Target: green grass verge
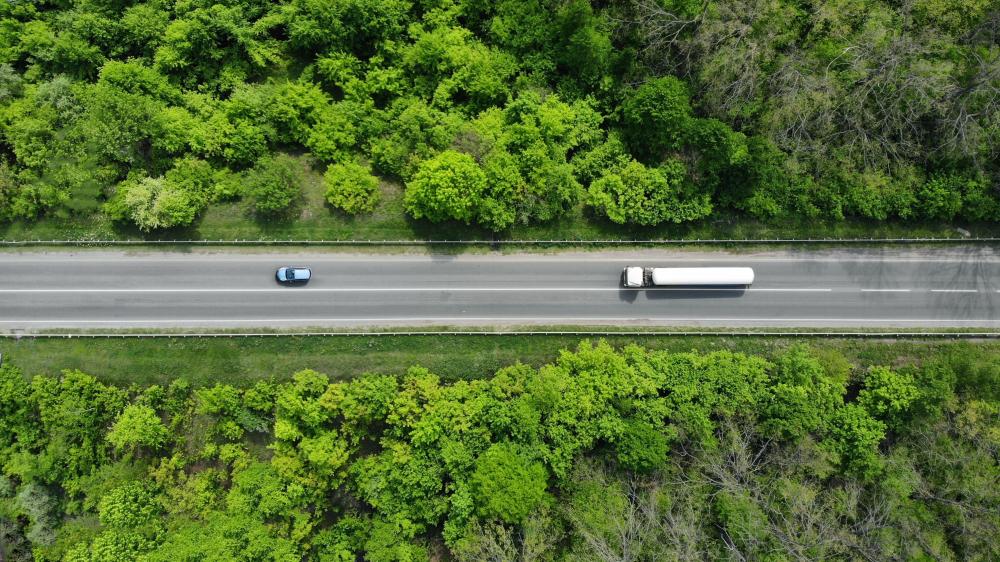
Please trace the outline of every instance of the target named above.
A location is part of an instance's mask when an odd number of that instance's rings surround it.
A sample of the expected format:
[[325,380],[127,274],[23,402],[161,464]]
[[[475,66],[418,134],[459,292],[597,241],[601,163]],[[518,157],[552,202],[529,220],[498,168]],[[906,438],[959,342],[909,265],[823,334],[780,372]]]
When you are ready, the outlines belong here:
[[[192,227],[145,235],[138,231],[112,222],[100,214],[88,219],[67,219],[47,218],[37,221],[0,225],[0,239],[15,240],[41,239],[46,240],[188,239],[235,240],[324,240],[345,239],[376,240],[490,240],[493,235],[481,229],[456,223],[435,224],[410,219],[404,214],[402,186],[388,181],[381,182],[382,201],[373,213],[353,218],[329,207],[325,202],[322,174],[306,157],[302,157],[304,184],[301,202],[291,217],[283,220],[261,221],[253,218],[245,201],[213,204]],[[896,223],[884,221],[847,220],[826,222],[809,219],[791,220],[771,224],[735,216],[715,216],[709,220],[683,225],[666,225],[655,228],[628,228],[593,217],[582,205],[563,218],[541,225],[516,227],[501,237],[515,240],[680,239],[864,238],[931,237],[960,238],[954,224],[932,223]],[[987,237],[1000,235],[1000,224],[963,225],[974,236]]]
[[[320,337],[298,336],[268,337],[134,339],[25,339],[0,341],[4,361],[20,366],[27,375],[56,374],[63,369],[80,369],[104,381],[121,385],[165,384],[176,378],[185,378],[197,386],[225,383],[244,385],[260,379],[284,380],[299,369],[313,368],[339,380],[370,372],[401,374],[411,365],[422,365],[446,379],[469,379],[489,376],[499,368],[519,361],[536,366],[552,360],[561,349],[572,348],[582,339],[578,336],[352,336]],[[836,351],[856,366],[879,364],[897,366],[918,362],[944,354],[1000,361],[1000,342],[990,341],[832,339],[781,337],[616,336],[604,338],[617,347],[633,342],[654,349],[674,351],[698,351],[728,350],[770,355],[802,340],[836,361]]]

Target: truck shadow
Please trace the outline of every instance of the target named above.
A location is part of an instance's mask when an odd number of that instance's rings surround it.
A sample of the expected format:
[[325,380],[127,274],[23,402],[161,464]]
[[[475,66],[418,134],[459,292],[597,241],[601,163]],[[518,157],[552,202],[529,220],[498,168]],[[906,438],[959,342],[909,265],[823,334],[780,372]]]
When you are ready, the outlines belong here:
[[619,288],[619,301],[633,303],[639,298],[640,294],[644,296],[646,300],[668,300],[717,299],[738,298],[743,296],[747,291],[747,287],[742,286],[698,287],[642,288],[635,289]]

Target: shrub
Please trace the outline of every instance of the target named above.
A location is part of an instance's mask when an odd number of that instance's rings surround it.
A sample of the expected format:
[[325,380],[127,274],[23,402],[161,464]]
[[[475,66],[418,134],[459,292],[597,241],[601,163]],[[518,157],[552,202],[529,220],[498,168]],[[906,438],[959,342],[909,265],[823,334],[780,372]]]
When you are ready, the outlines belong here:
[[299,162],[293,157],[285,155],[266,157],[258,161],[247,173],[248,192],[254,213],[264,217],[274,217],[287,213],[299,197],[301,192],[301,171]]
[[498,518],[508,523],[517,523],[546,501],[547,471],[541,463],[531,460],[515,445],[508,443],[493,444],[478,460],[471,480],[476,493],[480,516],[491,518]]
[[637,161],[633,161],[593,182],[589,189],[591,204],[597,211],[605,215],[612,221],[619,224],[633,224],[651,226],[670,221],[677,223],[698,219],[708,215],[712,208],[707,195],[698,195],[681,200],[685,179],[683,164],[674,160],[659,168],[648,168]]
[[141,230],[147,232],[154,230],[191,225],[201,207],[183,188],[162,178],[141,177],[137,179],[127,180],[118,185],[117,192],[105,207],[107,211],[114,219],[131,221]]
[[118,417],[111,430],[107,435],[107,439],[119,450],[143,446],[156,449],[164,445],[169,435],[168,431],[161,421],[159,416],[153,408],[143,405],[133,404],[126,407]]
[[372,175],[371,167],[355,162],[330,165],[324,176],[324,180],[326,187],[326,199],[331,205],[340,209],[349,214],[368,213],[372,212],[380,200],[381,195],[378,178]]
[[668,151],[677,150],[682,147],[686,140],[687,133],[693,119],[689,96],[686,85],[680,79],[670,76],[666,76],[645,83],[630,93],[622,107],[622,115],[629,141],[634,153],[652,157],[657,157]]
[[486,187],[486,177],[484,172],[470,155],[448,150],[420,164],[412,180],[406,185],[405,206],[408,213],[416,219],[425,218],[433,222],[439,222],[451,219],[469,223],[476,218],[483,193]]

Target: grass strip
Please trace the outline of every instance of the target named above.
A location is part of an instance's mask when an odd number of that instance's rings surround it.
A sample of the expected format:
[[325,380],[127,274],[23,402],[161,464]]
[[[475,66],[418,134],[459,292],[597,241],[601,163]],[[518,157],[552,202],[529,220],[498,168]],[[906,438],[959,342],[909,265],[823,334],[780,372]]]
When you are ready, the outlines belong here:
[[[166,384],[177,378],[185,378],[196,386],[225,383],[243,386],[262,379],[284,380],[299,369],[312,368],[339,380],[371,372],[402,375],[410,365],[422,365],[446,379],[473,379],[492,375],[498,368],[518,362],[537,366],[553,360],[561,349],[574,348],[583,337],[566,335],[495,335],[358,336],[324,337],[290,335],[281,337],[122,339],[37,339],[29,338],[0,340],[0,348],[4,361],[17,365],[28,375],[55,374],[64,369],[79,369],[109,383],[124,385]],[[727,350],[771,356],[798,342],[807,342],[821,354],[842,355],[853,365],[908,365],[944,355],[987,358],[1000,362],[1000,342],[960,340],[808,338],[801,337],[649,336],[610,336],[602,338],[619,347],[632,342],[649,348],[677,352]]]

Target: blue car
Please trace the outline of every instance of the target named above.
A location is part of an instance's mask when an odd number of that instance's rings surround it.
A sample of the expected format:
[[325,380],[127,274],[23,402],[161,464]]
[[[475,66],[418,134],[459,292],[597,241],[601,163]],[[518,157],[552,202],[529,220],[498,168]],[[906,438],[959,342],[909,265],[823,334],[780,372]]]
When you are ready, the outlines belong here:
[[282,267],[277,270],[275,275],[276,279],[279,283],[291,285],[299,285],[307,283],[312,278],[311,269],[304,267]]

